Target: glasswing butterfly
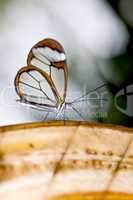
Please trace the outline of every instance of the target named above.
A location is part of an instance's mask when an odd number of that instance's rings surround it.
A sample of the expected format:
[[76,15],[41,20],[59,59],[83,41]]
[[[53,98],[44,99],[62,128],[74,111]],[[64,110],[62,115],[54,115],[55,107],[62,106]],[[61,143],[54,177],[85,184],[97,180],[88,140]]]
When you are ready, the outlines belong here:
[[[70,115],[71,111],[77,115],[76,119],[78,118],[81,120],[86,120],[82,114],[76,107],[77,105],[81,104],[81,111],[83,108],[83,102],[88,102],[91,98],[88,98],[88,94],[93,91],[93,92],[106,86],[104,84],[92,90],[70,102],[66,102],[68,76],[68,74],[66,55],[64,49],[60,43],[53,39],[48,38],[41,41],[31,48],[27,58],[27,65],[19,70],[16,76],[15,81],[15,88],[17,93],[20,98],[20,102],[25,104],[37,110],[41,111],[45,111],[45,121],[51,113],[55,115],[51,118],[58,119],[65,119],[71,119]],[[102,99],[92,98],[90,100],[100,100]],[[67,117],[66,111],[69,113]]]
[[[56,41],[52,39],[46,39],[33,46],[29,53],[27,60],[27,65],[19,70],[16,76],[15,81],[15,85],[16,91],[20,98],[19,101],[29,106],[38,110],[46,112],[45,121],[48,117],[49,113],[55,113],[55,120],[61,117],[64,112],[64,120],[67,119],[65,115],[65,111],[70,109],[74,112],[84,121],[84,117],[74,106],[83,102],[87,102],[91,100],[88,96],[90,92],[94,92],[106,86],[106,83],[78,97],[74,100],[70,102],[66,102],[67,88],[68,72],[66,60],[66,55],[64,50],[62,46]],[[77,134],[78,126],[71,135],[70,133],[70,138],[68,139],[61,155],[54,168],[50,184],[52,183],[56,176],[59,171],[61,164],[66,156],[74,140],[75,134],[76,132]],[[104,192],[100,199],[103,199],[103,196],[106,196],[106,193],[110,188],[123,161],[131,143],[131,139],[127,144],[122,154],[120,159],[114,168],[112,172],[112,176],[108,182]],[[113,154],[109,152],[109,156],[113,157]],[[103,142],[106,142],[105,136]],[[97,141],[96,136],[94,141]],[[99,136],[103,133],[101,131]],[[96,100],[100,100],[97,97]],[[88,134],[88,130],[86,133]],[[94,153],[96,156],[98,155]],[[87,107],[86,110],[87,113]],[[92,132],[95,135],[96,134]],[[102,140],[101,143],[102,146]]]

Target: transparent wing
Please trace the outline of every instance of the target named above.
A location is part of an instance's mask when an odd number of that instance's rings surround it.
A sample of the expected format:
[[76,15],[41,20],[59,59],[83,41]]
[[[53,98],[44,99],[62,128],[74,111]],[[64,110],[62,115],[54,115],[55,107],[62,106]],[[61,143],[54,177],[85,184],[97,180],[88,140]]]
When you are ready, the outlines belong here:
[[35,105],[31,103],[22,101],[23,100],[18,100],[18,101],[21,105],[22,107],[23,105],[24,109],[29,117],[30,115],[32,119],[37,122],[38,120],[38,122],[43,121],[55,120],[57,115],[57,109],[53,107],[42,106],[40,105]]
[[36,44],[31,50],[28,56],[27,63],[29,65],[31,65],[39,68],[47,73],[50,77],[54,83],[61,98],[64,102],[66,96],[67,84],[67,75],[66,56],[63,47],[56,41],[52,39],[46,39]]
[[20,70],[17,74],[15,80],[15,85],[17,93],[20,97],[20,99],[24,101],[32,104],[32,105],[52,107],[56,107],[56,91],[52,89],[51,88],[53,84],[47,75],[47,74],[41,71],[34,67],[24,67],[20,69]]

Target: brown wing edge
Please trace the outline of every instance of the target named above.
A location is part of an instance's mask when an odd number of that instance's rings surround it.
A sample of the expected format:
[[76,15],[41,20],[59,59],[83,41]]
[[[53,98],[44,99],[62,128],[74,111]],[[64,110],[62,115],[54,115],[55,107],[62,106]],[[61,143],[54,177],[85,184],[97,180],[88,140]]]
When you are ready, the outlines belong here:
[[[59,42],[54,39],[50,38],[46,38],[48,39],[45,39],[39,42],[32,47],[28,55],[27,60],[27,65],[30,65],[31,63],[32,57],[33,59],[32,49],[34,48],[45,47],[49,47],[53,49],[53,50],[57,50],[58,52],[63,53],[66,55],[65,52],[64,48],[62,46]],[[64,72],[64,92],[63,99],[62,103],[64,103],[66,97],[67,91],[67,86],[68,76],[67,61],[65,60],[66,61],[59,62],[55,62],[51,63],[51,65],[59,70],[62,69]]]
[[20,98],[21,99],[23,99],[23,94],[20,89],[19,86],[19,82],[21,75],[25,72],[36,71],[40,73],[46,80],[50,86],[55,97],[57,104],[56,102],[56,106],[58,106],[62,100],[61,97],[60,97],[58,92],[54,83],[47,73],[40,69],[36,67],[30,65],[28,66],[22,67],[18,72],[15,78],[14,83],[16,92]]

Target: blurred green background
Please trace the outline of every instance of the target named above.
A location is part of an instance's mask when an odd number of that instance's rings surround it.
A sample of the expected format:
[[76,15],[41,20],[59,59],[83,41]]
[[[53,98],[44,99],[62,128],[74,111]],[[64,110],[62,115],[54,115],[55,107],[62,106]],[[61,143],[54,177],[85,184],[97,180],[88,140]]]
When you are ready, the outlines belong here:
[[53,0],[37,0],[39,1],[31,0],[24,1],[20,0],[0,0],[0,125],[14,124],[19,123],[33,121],[38,121],[42,119],[39,113],[30,111],[26,108],[16,103],[17,96],[14,90],[14,78],[17,72],[21,67],[26,65],[26,56],[32,46],[39,41],[45,38],[50,37],[54,38],[60,42],[64,47],[66,51],[67,57],[69,75],[68,90],[68,99],[73,99],[106,82],[107,87],[102,89],[109,93],[109,104],[102,109],[107,113],[104,117],[100,116],[100,117],[88,115],[87,120],[93,120],[108,123],[120,124],[131,127],[133,126],[133,91],[132,87],[133,81],[133,28],[133,0],[81,0]]

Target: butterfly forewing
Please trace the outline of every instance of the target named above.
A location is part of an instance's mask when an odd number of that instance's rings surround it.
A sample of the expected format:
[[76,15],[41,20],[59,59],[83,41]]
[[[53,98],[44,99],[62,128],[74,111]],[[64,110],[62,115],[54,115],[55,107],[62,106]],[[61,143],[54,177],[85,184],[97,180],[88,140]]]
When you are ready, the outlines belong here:
[[31,65],[35,66],[39,66],[40,69],[43,70],[45,69],[45,72],[49,74],[50,76],[50,70],[51,70],[49,66],[49,65],[46,64],[41,62],[42,61],[35,59],[37,58],[33,58],[31,64]]
[[56,41],[52,39],[46,39],[36,44],[31,50],[28,56],[28,57],[27,61],[28,65],[32,65],[37,67],[48,73],[48,74],[55,84],[56,87],[60,97],[60,100],[61,98],[63,103],[65,101],[67,86],[67,73],[66,56],[63,47]]

